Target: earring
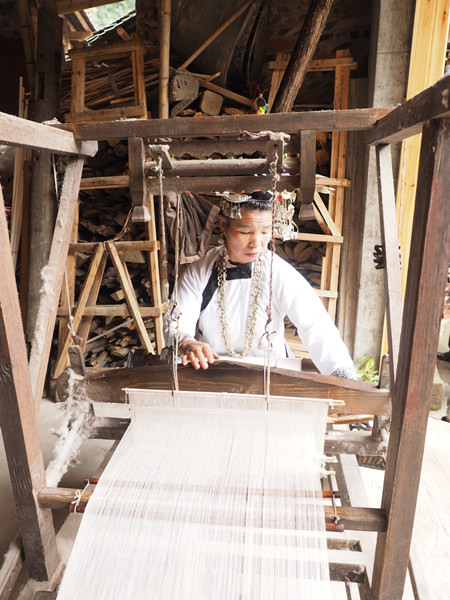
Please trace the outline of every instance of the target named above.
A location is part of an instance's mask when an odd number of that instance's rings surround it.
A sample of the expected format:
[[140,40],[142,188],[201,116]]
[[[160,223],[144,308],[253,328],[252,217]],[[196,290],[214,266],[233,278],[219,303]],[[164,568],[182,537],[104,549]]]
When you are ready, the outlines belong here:
[[222,231],[220,234],[219,239],[219,245],[221,245],[225,247],[226,243],[226,236],[225,232]]

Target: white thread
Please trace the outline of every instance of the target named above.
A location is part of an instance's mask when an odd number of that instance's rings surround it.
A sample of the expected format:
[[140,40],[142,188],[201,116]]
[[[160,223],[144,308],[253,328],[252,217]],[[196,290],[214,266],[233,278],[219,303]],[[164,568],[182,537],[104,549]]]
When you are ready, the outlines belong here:
[[83,490],[76,490],[75,493],[75,499],[70,503],[75,506],[74,507],[73,512],[75,512],[76,513],[82,497],[84,493],[88,488],[90,484],[89,480],[85,486]]

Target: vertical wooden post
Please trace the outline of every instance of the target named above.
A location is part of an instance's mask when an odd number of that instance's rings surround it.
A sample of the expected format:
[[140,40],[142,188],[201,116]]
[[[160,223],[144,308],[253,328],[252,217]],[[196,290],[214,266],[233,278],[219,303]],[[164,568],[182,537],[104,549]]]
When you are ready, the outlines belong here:
[[448,265],[449,247],[448,226],[450,214],[450,205],[448,201],[448,190],[450,186],[450,172],[448,168],[448,157],[450,153],[450,119],[429,121],[423,128],[422,144],[405,303],[396,382],[392,391],[393,399],[391,432],[388,450],[382,502],[382,507],[388,515],[387,533],[379,534],[374,566],[373,595],[375,600],[386,600],[402,597],[409,554],[431,396],[435,359],[437,349],[444,287]]
[[[42,283],[41,272],[47,261],[49,254],[56,213],[54,178],[50,153],[46,152],[33,152],[30,210],[30,239],[27,332],[30,341],[35,327]],[[38,12],[38,27],[36,61],[36,72],[33,111],[33,120],[40,122],[54,118],[59,116],[60,84],[62,65],[62,20],[58,15],[56,0],[44,0],[40,5]]]
[[381,233],[385,264],[384,269],[386,308],[389,345],[391,389],[394,389],[395,376],[398,360],[403,308],[403,302],[399,248],[395,201],[395,192],[393,178],[391,152],[390,145],[382,145],[376,146],[378,187],[380,214]]
[[287,67],[275,98],[271,112],[289,112],[292,108],[301,86],[305,77],[308,65],[315,51],[321,35],[325,27],[326,22],[333,0],[312,0]]
[[0,422],[12,485],[16,509],[29,572],[31,577],[38,580],[48,580],[58,565],[59,560],[51,512],[49,509],[41,509],[37,502],[37,492],[46,485],[45,474],[36,414],[32,395],[22,323],[10,247],[2,193],[0,188],[0,251],[2,267],[2,280],[0,288]]
[[165,119],[169,118],[169,102],[168,98],[169,84],[170,50],[170,38],[171,16],[171,0],[161,0],[160,15],[160,64],[159,87],[159,118]]
[[39,294],[40,300],[37,313],[36,324],[30,356],[29,365],[33,393],[38,407],[40,403],[44,386],[50,352],[52,337],[60,295],[69,246],[69,242],[75,214],[84,159],[79,157],[73,157],[69,161],[65,174],[57,217],[47,267],[47,279],[45,283],[45,292]]
[[144,143],[142,138],[128,138],[128,159],[130,175],[129,181],[129,185],[133,209],[132,222],[146,222],[150,220],[150,216],[147,205],[148,199],[145,171],[145,152]]
[[[160,355],[165,344],[163,334],[163,313],[166,308],[162,305],[159,260],[159,253],[157,247],[156,248],[148,253],[149,274],[151,282],[152,297],[153,305],[161,309],[161,315],[154,319],[156,338],[156,351]],[[146,224],[147,236],[150,241],[157,242],[157,236],[155,216],[154,197],[151,193],[148,196],[148,206],[151,219]]]
[[311,205],[314,199],[315,185],[316,150],[316,132],[311,130],[302,130],[299,132],[300,140],[300,179],[301,199],[302,205],[307,204]]

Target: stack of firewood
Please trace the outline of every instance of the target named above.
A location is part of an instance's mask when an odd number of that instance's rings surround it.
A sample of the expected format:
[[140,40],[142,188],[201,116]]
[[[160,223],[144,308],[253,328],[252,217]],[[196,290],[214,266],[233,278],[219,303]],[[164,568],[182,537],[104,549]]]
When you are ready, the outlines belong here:
[[313,241],[289,241],[287,242],[281,242],[276,244],[276,253],[282,258],[291,264],[315,287],[320,287],[322,266],[322,261],[326,251],[324,243]]

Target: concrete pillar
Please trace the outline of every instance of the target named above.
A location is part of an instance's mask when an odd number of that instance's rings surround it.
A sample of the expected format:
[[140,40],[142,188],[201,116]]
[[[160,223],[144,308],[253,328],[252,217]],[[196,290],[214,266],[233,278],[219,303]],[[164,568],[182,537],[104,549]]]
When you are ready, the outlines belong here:
[[[369,75],[368,106],[375,107],[385,107],[394,106],[403,101],[406,94],[414,14],[415,0],[375,0],[372,19],[371,48]],[[355,360],[366,355],[378,360],[380,352],[384,314],[384,291],[383,272],[374,268],[373,256],[374,246],[381,243],[375,152],[374,148],[369,148],[367,160],[368,164],[365,199],[363,203],[362,243],[360,250],[360,260],[356,312],[354,345],[350,349]],[[399,149],[393,149],[394,175],[398,174]]]

